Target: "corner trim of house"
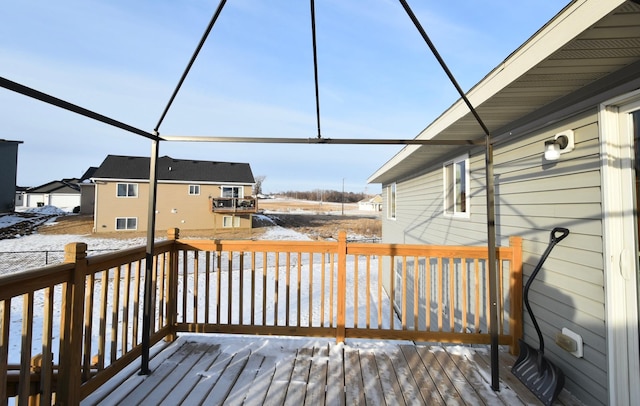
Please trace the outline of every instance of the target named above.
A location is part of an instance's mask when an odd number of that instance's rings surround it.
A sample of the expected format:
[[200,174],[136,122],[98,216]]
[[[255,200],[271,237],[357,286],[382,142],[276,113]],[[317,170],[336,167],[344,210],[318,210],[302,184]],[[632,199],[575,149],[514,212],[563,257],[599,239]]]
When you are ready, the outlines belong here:
[[634,189],[635,176],[632,164],[633,158],[631,132],[628,127],[628,112],[632,105],[640,104],[640,90],[606,101],[600,105],[598,121],[600,135],[601,181],[603,220],[603,239],[605,306],[606,318],[609,403],[619,405],[640,404],[640,359],[638,328],[638,312],[637,249],[635,232],[636,222],[634,214]]

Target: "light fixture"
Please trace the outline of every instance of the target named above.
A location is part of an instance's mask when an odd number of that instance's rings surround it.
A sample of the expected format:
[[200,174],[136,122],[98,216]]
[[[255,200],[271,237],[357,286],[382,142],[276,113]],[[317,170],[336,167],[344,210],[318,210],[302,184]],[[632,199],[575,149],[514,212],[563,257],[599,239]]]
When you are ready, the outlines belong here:
[[567,130],[562,132],[555,135],[553,140],[545,141],[544,158],[548,161],[554,161],[559,159],[560,155],[572,151],[574,148],[574,135],[572,130]]

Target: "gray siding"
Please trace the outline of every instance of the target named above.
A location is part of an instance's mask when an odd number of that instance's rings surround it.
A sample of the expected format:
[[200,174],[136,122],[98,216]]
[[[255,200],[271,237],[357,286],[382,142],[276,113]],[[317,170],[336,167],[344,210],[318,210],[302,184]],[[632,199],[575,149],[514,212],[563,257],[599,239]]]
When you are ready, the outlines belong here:
[[[545,339],[546,353],[566,374],[566,388],[589,404],[607,403],[607,373],[601,201],[599,147],[597,112],[593,110],[562,121],[525,136],[510,139],[496,146],[494,155],[496,190],[496,228],[499,245],[508,245],[508,236],[517,235],[523,237],[524,282],[528,278],[548,243],[550,230],[557,226],[568,227],[572,233],[554,249],[531,288],[530,299]],[[471,190],[470,196],[471,216],[467,220],[443,216],[443,184],[441,163],[426,169],[423,174],[397,183],[397,218],[393,221],[383,218],[383,233],[385,242],[459,245],[486,245],[486,215],[484,153],[470,150]],[[556,133],[568,129],[574,129],[576,149],[553,164],[543,160],[543,143]],[[561,349],[554,342],[555,336],[565,326],[584,337],[584,359],[577,359]],[[537,336],[529,318],[525,314],[525,341],[537,347]]]
[[12,212],[15,208],[17,164],[18,142],[0,140],[0,172],[3,176],[0,176],[0,213],[8,212]]

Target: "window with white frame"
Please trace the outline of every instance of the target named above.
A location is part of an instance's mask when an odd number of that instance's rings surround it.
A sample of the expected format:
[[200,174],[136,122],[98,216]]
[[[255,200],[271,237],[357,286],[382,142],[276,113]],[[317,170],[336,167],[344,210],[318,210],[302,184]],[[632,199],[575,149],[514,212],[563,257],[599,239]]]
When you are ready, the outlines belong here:
[[137,230],[137,218],[133,217],[118,217],[120,218],[116,218],[116,230]]
[[118,183],[117,186],[117,197],[137,197],[138,195],[138,184],[134,183]]
[[395,182],[387,186],[387,219],[396,219],[396,184]]
[[243,188],[239,186],[223,186],[222,189],[222,196],[220,197],[231,198],[240,198],[244,197],[243,194]]
[[241,220],[240,217],[230,216],[224,216],[223,219],[223,228],[239,228]]
[[444,203],[444,215],[451,216],[469,217],[469,170],[468,155],[464,155],[445,163],[443,167]]
[[199,195],[200,193],[200,185],[189,185],[189,195]]

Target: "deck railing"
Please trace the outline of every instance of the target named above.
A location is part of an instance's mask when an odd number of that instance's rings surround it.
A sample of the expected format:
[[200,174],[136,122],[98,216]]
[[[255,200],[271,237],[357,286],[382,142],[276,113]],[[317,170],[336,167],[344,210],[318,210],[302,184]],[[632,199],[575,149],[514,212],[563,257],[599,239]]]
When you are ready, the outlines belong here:
[[257,212],[257,199],[253,197],[247,197],[243,198],[211,198],[211,210],[214,212],[228,212],[253,213]]
[[[327,336],[342,341],[347,338],[405,339],[435,342],[490,343],[487,252],[484,247],[465,247],[348,243],[343,232],[335,242],[277,241],[231,241],[179,239],[177,230],[172,230],[167,241],[156,243],[152,269],[154,291],[151,321],[151,344],[172,339],[180,332],[208,332],[279,335]],[[86,244],[76,243],[65,246],[65,264],[0,277],[0,406],[10,398],[37,400],[43,403],[74,404],[95,390],[141,354],[145,251],[144,247],[86,258]],[[509,247],[497,248],[498,269],[501,280],[499,342],[514,349],[522,333],[522,308],[521,239],[512,237]],[[42,319],[34,319],[34,306],[42,307]]]

